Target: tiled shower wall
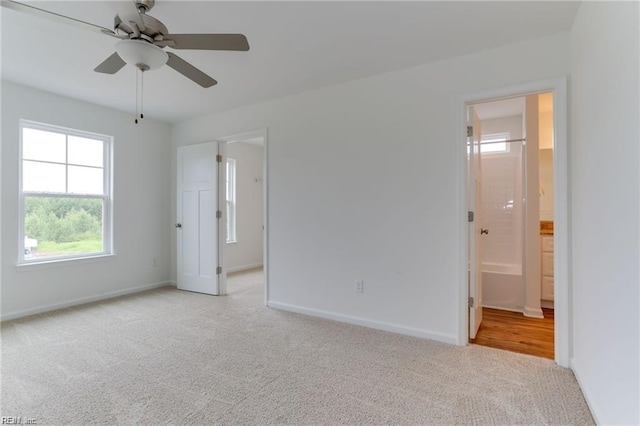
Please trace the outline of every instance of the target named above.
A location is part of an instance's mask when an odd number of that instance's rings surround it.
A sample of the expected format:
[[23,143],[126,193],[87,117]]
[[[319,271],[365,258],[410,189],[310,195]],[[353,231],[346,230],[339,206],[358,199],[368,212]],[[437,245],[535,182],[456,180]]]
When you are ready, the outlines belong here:
[[482,235],[482,255],[484,263],[490,263],[505,264],[522,267],[523,232],[524,217],[523,200],[523,176],[522,147],[521,143],[511,143],[510,152],[482,155],[482,188],[481,192],[483,209],[482,214],[482,227],[489,230],[488,235]]

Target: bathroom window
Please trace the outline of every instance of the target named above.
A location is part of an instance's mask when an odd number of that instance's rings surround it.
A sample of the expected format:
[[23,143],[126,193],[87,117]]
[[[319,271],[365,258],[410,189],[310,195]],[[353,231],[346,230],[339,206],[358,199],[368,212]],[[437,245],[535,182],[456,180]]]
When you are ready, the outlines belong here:
[[236,160],[232,158],[227,158],[226,165],[226,222],[226,243],[233,243],[237,242],[236,233]]
[[491,134],[483,135],[481,139],[481,145],[480,150],[482,154],[500,153],[504,153],[509,152],[509,147],[506,141],[509,140],[509,133],[497,133],[495,134]]
[[111,234],[111,218],[110,157],[112,137],[21,120],[20,124],[19,235],[19,263],[24,264],[81,258],[112,253]]

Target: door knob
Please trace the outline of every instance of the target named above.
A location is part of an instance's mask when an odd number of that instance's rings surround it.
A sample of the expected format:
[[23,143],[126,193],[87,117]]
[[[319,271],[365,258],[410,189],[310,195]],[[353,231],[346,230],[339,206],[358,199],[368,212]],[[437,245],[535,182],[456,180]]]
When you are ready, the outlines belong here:
[[488,229],[480,228],[480,232],[481,236],[483,234],[488,234],[489,232],[489,230]]
[[181,228],[182,226],[182,224],[180,223],[176,223],[175,226],[177,228]]

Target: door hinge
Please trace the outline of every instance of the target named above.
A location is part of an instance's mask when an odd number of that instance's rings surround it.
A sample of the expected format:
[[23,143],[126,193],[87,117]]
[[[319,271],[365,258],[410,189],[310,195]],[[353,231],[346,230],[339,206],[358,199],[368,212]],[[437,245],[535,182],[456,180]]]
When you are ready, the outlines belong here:
[[222,269],[219,265],[216,269],[216,274],[219,275],[222,273]]
[[473,308],[474,306],[474,299],[473,297],[469,297],[468,302],[468,304],[469,308]]
[[217,156],[216,154],[216,161],[219,163],[223,162],[222,161],[222,157],[219,153]]
[[472,137],[473,135],[473,126],[467,126],[467,137]]
[[468,222],[474,222],[474,212],[472,211],[468,211]]
[[216,210],[216,218],[220,219],[222,217],[222,213],[219,209],[217,212]]

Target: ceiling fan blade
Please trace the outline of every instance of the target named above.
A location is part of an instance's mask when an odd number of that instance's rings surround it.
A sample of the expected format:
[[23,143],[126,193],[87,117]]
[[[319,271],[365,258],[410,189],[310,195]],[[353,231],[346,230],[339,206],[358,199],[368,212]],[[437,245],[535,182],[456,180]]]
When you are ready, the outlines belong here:
[[106,34],[114,37],[121,38],[113,31],[107,28],[96,25],[60,14],[42,9],[29,5],[12,0],[1,0],[0,4],[4,7],[26,13],[31,15],[53,20],[60,22],[77,26],[89,30]]
[[213,50],[240,51],[249,51],[249,45],[246,36],[242,34],[169,34],[156,44],[165,45],[175,49]]
[[217,84],[217,81],[212,78],[195,67],[176,55],[170,52],[167,52],[169,58],[167,62],[167,65],[191,80],[203,87],[207,88]]
[[96,72],[108,74],[114,74],[120,70],[120,69],[126,65],[126,62],[122,60],[120,56],[115,52],[93,70]]

